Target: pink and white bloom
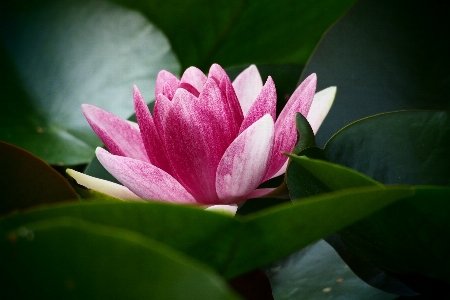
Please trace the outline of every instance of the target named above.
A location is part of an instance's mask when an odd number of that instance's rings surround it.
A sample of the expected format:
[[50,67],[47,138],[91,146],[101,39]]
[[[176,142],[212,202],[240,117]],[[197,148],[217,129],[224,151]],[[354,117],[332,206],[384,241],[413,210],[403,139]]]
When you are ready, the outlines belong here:
[[124,186],[120,192],[134,198],[150,199],[170,202],[209,205],[232,204],[250,198],[264,195],[271,190],[257,188],[262,182],[286,172],[287,158],[282,152],[291,152],[297,140],[295,113],[300,111],[310,122],[315,133],[331,107],[336,89],[332,87],[316,94],[316,75],[312,74],[302,82],[292,95],[280,115],[276,119],[276,91],[274,83],[270,75],[264,85],[256,67],[252,65],[241,73],[233,82],[219,65],[213,64],[207,76],[195,67],[187,68],[180,80],[167,71],[161,71],[158,75],[155,88],[156,100],[152,115],[136,86],[132,92],[138,124],[123,120],[95,106],[83,104],[83,112],[90,125],[110,152],[98,147],[95,154],[103,166]]

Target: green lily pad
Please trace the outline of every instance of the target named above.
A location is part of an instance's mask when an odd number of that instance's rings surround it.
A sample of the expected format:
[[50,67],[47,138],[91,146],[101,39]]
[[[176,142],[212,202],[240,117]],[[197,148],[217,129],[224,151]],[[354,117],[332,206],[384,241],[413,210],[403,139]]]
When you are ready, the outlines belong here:
[[324,148],[323,155],[328,161],[346,166],[362,173],[384,184],[435,185],[450,186],[450,161],[447,156],[450,151],[450,113],[446,111],[402,111],[400,112],[386,113],[367,118],[346,126],[330,139]]
[[[450,182],[450,164],[448,157],[450,146],[450,122],[449,113],[444,111],[402,111],[373,116],[356,122],[345,127],[332,137],[323,149],[315,148],[305,150],[302,154],[321,157],[335,163],[345,165],[338,168],[349,167],[375,179],[384,184],[435,185],[448,186]],[[445,264],[438,265],[440,261],[447,261],[446,255],[429,248],[430,239],[444,251],[449,240],[445,236],[446,225],[442,214],[448,214],[450,207],[446,201],[449,197],[445,189],[433,188],[417,188],[417,195],[409,200],[402,201],[340,232],[343,244],[331,242],[351,265],[358,261],[368,264],[355,272],[364,278],[364,274],[376,267],[384,274],[395,277],[415,292],[430,295],[440,294],[446,291],[449,280]],[[309,190],[311,194],[322,193],[335,189],[330,184],[346,184],[355,185],[359,182],[364,185],[363,177],[353,179],[342,174],[329,163],[297,158],[297,164],[292,163],[289,168],[292,191],[298,194]],[[376,280],[374,285],[380,288],[392,290],[392,286]],[[373,245],[379,242],[384,252]],[[396,292],[405,295],[403,287]],[[370,277],[374,278],[380,274],[375,272]],[[308,163],[312,166],[303,173]],[[374,282],[371,278],[365,277],[365,280]],[[436,238],[437,231],[443,234]],[[417,251],[408,250],[408,247],[417,249]],[[367,181],[367,185],[375,183]],[[415,230],[420,227],[421,231]]]
[[154,86],[157,73],[163,68],[176,73],[180,71],[178,63],[165,36],[139,13],[105,1],[48,1],[33,4],[32,8],[2,12],[1,18],[0,51],[0,64],[6,75],[1,78],[2,99],[0,103],[0,139],[26,149],[49,163],[55,165],[71,165],[87,163],[93,158],[95,146],[100,145],[100,141],[90,128],[81,111],[81,103],[89,103],[99,106],[121,117],[128,117],[133,111],[132,93],[133,83],[139,87],[147,101],[154,98]]
[[373,300],[381,300],[396,299],[397,295],[387,293],[373,287],[364,282],[357,276],[352,271],[333,249],[332,247],[322,240],[297,252],[278,262],[270,266],[266,271],[270,279],[275,300],[288,300],[293,299],[300,300],[304,299],[327,300],[341,299],[356,300],[362,299]]
[[67,180],[42,160],[28,152],[15,146],[0,141],[0,191],[1,195],[0,208],[0,215],[4,215],[16,210],[23,210],[32,208],[40,205],[54,203],[70,201],[78,201],[78,197],[75,191],[72,189]]
[[413,290],[424,295],[446,297],[450,295],[448,288],[450,281],[450,262],[447,257],[450,250],[450,226],[448,220],[450,208],[450,188],[438,187],[418,187],[414,196],[382,210],[365,219],[360,221],[340,232],[341,239],[350,250],[364,260],[372,262],[403,282]]
[[399,187],[384,188],[374,187],[356,189],[322,195],[293,204],[288,203],[242,217],[232,217],[188,206],[154,202],[142,203],[127,202],[123,203],[84,203],[72,205],[53,206],[36,210],[23,214],[16,214],[0,220],[0,229],[6,232],[29,222],[63,216],[82,219],[89,222],[132,230],[165,244],[185,254],[208,265],[228,279],[275,261],[315,241],[349,225],[381,208],[413,193],[412,189]]
[[374,186],[383,187],[383,185],[364,175],[349,168],[339,165],[320,160],[310,159],[304,156],[298,156],[291,154],[290,156],[291,162],[286,173],[287,183],[289,190],[292,199],[300,199],[304,197],[350,188],[368,186]]
[[2,232],[0,243],[1,287],[2,295],[8,298],[23,299],[37,298],[48,299],[240,299],[221,278],[210,269],[172,249],[138,233],[120,228],[91,223],[75,218],[60,217],[21,225],[20,227],[6,233]]
[[450,109],[450,70],[450,45],[446,38],[450,24],[449,6],[447,1],[431,0],[425,5],[408,1],[396,1],[384,0],[378,1],[360,0],[332,27],[326,32],[305,67],[302,78],[306,78],[312,71],[317,73],[319,90],[332,85],[338,87],[338,92],[332,108],[317,135],[317,144],[322,147],[331,136],[340,128],[356,120],[376,114],[391,111],[411,109],[421,109],[446,110]]
[[116,0],[114,1],[139,10],[164,31],[168,37],[181,62],[183,69],[193,65],[207,71],[212,63],[218,63],[225,67],[254,63],[294,63],[305,64],[309,56],[324,32],[353,4],[354,0],[340,1],[336,0],[306,1],[295,1],[287,3],[266,0],[262,1],[251,1],[235,0],[218,3],[213,3],[203,0],[192,0],[180,2],[175,0],[163,1],[144,1],[140,0],[130,1]]

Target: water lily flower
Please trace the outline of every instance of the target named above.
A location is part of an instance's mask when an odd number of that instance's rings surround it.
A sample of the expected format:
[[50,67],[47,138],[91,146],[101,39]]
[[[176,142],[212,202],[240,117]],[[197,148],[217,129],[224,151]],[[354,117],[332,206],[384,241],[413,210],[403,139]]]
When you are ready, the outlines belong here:
[[124,120],[95,106],[86,104],[82,106],[84,115],[95,132],[106,146],[109,152],[101,148],[96,148],[96,155],[101,164],[124,186],[120,188],[123,197],[149,199],[171,202],[199,204],[206,206],[234,204],[246,199],[261,196],[268,193],[269,189],[257,189],[261,183],[285,172],[288,158],[281,152],[291,152],[296,142],[295,112],[299,112],[308,119],[315,133],[318,129],[333,103],[336,88],[332,87],[315,94],[316,86],[316,75],[312,74],[301,83],[290,98],[280,115],[276,119],[276,91],[274,82],[270,75],[264,85],[256,67],[252,65],[239,74],[233,82],[219,65],[213,64],[207,76],[195,67],[189,67],[179,79],[167,71],[161,71],[158,75],[155,89],[156,99],[152,116],[138,89],[134,86],[133,95],[137,124]]

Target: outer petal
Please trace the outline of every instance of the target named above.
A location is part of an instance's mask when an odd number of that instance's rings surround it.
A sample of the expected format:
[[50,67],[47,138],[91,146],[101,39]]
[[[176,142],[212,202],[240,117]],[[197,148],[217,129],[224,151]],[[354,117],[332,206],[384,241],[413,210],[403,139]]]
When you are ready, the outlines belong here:
[[71,169],[67,169],[66,171],[70,176],[76,180],[78,184],[86,187],[120,199],[127,200],[143,201],[143,200],[124,186],[108,181],[90,176],[76,171]]
[[236,77],[232,84],[239,100],[242,111],[245,116],[261,91],[263,84],[261,77],[256,66],[255,65],[251,65],[247,68]]
[[336,93],[336,87],[332,86],[325,89],[315,94],[314,98],[307,116],[307,119],[311,126],[315,135],[323,121],[327,115],[334,101]]
[[182,185],[168,173],[148,163],[130,158],[112,155],[102,148],[97,148],[96,153],[97,157],[106,170],[112,174],[119,181],[137,195],[144,199],[153,199],[167,202],[184,203],[196,203],[195,199],[190,195]]
[[165,129],[167,152],[177,178],[200,203],[217,203],[218,199],[215,189],[215,177],[217,166],[225,150],[235,137],[231,124],[232,120],[228,110],[226,100],[213,79],[208,78],[198,99],[183,89],[178,89],[172,102],[173,105],[167,116],[167,125]]
[[132,125],[128,122],[119,118],[118,117],[95,106],[86,104],[83,104],[82,107],[84,115],[92,128],[106,146],[113,154],[132,158],[144,161],[149,162],[139,129]]
[[237,205],[213,205],[208,207],[204,210],[207,210],[221,213],[234,216],[236,214],[238,207]]
[[274,134],[274,124],[271,115],[266,115],[254,123],[238,136],[228,148],[222,158],[217,169],[216,185],[217,193],[222,203],[232,203],[240,200],[258,187],[267,171],[269,159],[271,156]]
[[171,168],[166,154],[164,145],[161,141],[160,137],[156,129],[153,118],[144,100],[136,86],[134,86],[133,93],[134,104],[136,115],[142,138],[146,151],[148,157],[150,162],[157,167],[171,174]]
[[315,74],[312,74],[305,79],[295,91],[280,114],[275,124],[275,139],[273,153],[269,169],[264,180],[267,180],[284,172],[284,166],[287,161],[287,157],[281,153],[284,152],[291,152],[296,143],[297,135],[295,124],[295,113],[300,111],[306,118],[315,92],[317,79]]
[[203,89],[203,85],[204,85],[207,79],[206,75],[199,69],[195,67],[192,66],[185,70],[185,71],[180,79],[181,83],[187,83],[194,87],[199,92]]
[[155,98],[160,94],[161,94],[165,95],[168,99],[172,99],[174,94],[180,83],[180,81],[171,73],[167,71],[163,70],[158,73],[156,81],[155,90]]
[[239,133],[243,132],[247,128],[256,121],[266,114],[270,114],[275,122],[276,116],[276,103],[277,97],[275,85],[271,77],[269,76],[266,82],[256,100],[251,107],[242,123]]

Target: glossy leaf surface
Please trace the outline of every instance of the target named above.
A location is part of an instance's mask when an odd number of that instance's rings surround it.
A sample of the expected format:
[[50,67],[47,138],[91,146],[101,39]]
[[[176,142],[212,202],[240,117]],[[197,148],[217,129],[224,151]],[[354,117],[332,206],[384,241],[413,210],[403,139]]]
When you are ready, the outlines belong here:
[[286,204],[243,217],[232,217],[192,207],[152,202],[144,203],[88,203],[47,208],[33,211],[26,214],[16,214],[2,220],[0,224],[5,232],[26,223],[37,220],[66,216],[83,219],[89,222],[128,229],[142,234],[174,248],[210,266],[227,278],[231,278],[274,261],[318,239],[329,235],[389,204],[413,194],[409,188],[396,187],[384,189],[376,188],[352,189],[342,193],[328,194],[293,204]]
[[154,83],[158,72],[163,68],[176,73],[180,70],[175,57],[165,36],[139,13],[105,1],[49,1],[33,3],[32,8],[26,5],[17,10],[4,10],[1,15],[0,56],[0,63],[6,75],[0,81],[2,96],[0,103],[0,139],[12,143],[30,151],[50,164],[71,165],[86,163],[92,159],[94,148],[100,144],[99,140],[91,130],[81,111],[81,103],[88,103],[97,105],[126,119],[133,111],[133,105],[131,100],[133,84],[139,85],[148,101],[154,98]]
[[90,223],[76,218],[59,217],[21,225],[20,227],[8,232],[2,232],[0,249],[1,283],[2,295],[17,299],[35,298],[94,299],[105,298],[127,299],[240,299],[230,289],[222,279],[209,269],[172,249],[138,233],[120,228]]
[[15,146],[0,141],[0,189],[1,193],[0,210],[0,215],[4,215],[16,210],[23,210],[46,204],[70,201],[77,201],[78,197],[76,193],[69,184],[66,179],[53,169],[46,163],[37,157],[26,151]]
[[176,1],[115,1],[142,11],[149,19],[162,29],[169,39],[182,64],[183,69],[193,65],[206,71],[212,63],[218,63],[224,67],[253,63],[295,63],[304,64],[307,60],[324,31],[340,17],[352,4],[354,0],[338,1],[334,0],[279,2],[271,1],[252,1],[234,0],[221,3],[212,3],[204,0]]
[[334,84],[338,89],[337,96],[330,112],[317,135],[317,144],[322,147],[331,136],[340,128],[358,119],[379,113],[407,109],[450,109],[450,90],[449,79],[450,61],[449,57],[450,45],[447,40],[450,17],[449,2],[434,0],[425,5],[421,2],[381,0],[383,1],[360,0],[332,27],[324,35],[308,62],[301,79],[306,78],[311,72],[316,72],[319,78],[318,85],[319,90]]
[[324,299],[330,300],[339,299],[360,300],[358,299],[379,300],[397,299],[397,295],[387,293],[373,287],[365,283],[359,278],[352,271],[333,249],[332,247],[322,240],[297,252],[278,262],[270,266],[266,271],[271,281],[274,297],[278,300],[299,299],[315,299],[319,300]]

